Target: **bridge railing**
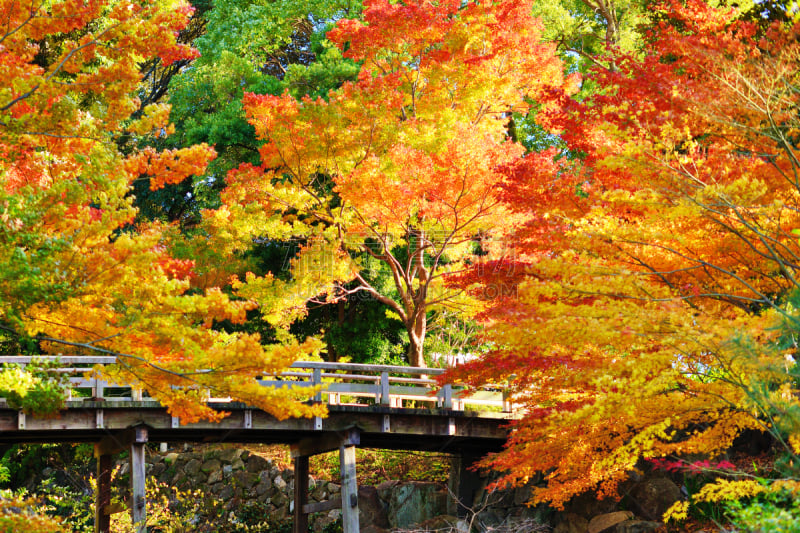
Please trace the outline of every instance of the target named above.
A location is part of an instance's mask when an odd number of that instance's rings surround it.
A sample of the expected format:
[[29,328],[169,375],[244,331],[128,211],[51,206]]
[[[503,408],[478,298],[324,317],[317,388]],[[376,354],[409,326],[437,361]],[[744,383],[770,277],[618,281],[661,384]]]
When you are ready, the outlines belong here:
[[[439,387],[434,377],[443,373],[444,369],[381,365],[297,361],[287,371],[278,376],[266,376],[258,380],[261,385],[273,387],[293,386],[298,387],[323,387],[315,396],[315,401],[323,401],[330,405],[381,405],[391,407],[441,408],[459,410],[485,411],[489,410],[509,412],[511,407],[502,390],[490,389],[467,392],[463,389],[449,384]],[[94,365],[114,364],[117,358],[111,356],[62,356],[57,358],[61,366],[51,371],[66,374],[72,387],[72,399],[101,399],[105,401],[140,401],[148,399],[146,394],[127,385],[117,385],[89,376]],[[57,357],[0,356],[0,365],[15,364],[23,366],[33,361],[52,361]],[[215,402],[227,402],[231,398],[210,398]]]

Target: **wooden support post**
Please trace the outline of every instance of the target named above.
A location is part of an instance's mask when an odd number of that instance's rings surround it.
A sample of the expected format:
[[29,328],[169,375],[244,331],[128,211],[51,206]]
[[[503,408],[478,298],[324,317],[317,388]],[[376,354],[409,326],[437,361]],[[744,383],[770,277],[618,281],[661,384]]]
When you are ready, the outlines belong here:
[[512,382],[516,379],[516,375],[512,374],[507,381],[507,386],[503,389],[502,393],[502,397],[503,411],[509,413],[513,411],[513,407],[510,394],[510,390],[512,385]]
[[130,461],[131,483],[131,503],[132,521],[135,533],[146,533],[146,509],[145,486],[145,448],[148,438],[147,428],[143,427],[136,427],[134,430],[134,438],[131,446]]
[[448,514],[463,518],[467,516],[468,512],[481,503],[474,501],[476,494],[481,490],[482,482],[480,475],[469,468],[480,459],[479,457],[455,455],[451,457],[451,463],[450,476],[448,482],[448,490],[450,494],[450,499],[448,499]]
[[507,390],[502,390],[502,408],[503,412],[508,413],[512,412],[512,406],[509,394]]
[[294,458],[294,520],[293,533],[307,533],[308,529],[308,515],[307,511],[309,479],[309,460],[308,456],[299,456]]
[[94,380],[94,385],[92,388],[92,397],[95,399],[103,399],[104,391],[106,383],[103,381],[96,378]]
[[452,385],[447,383],[442,390],[442,408],[447,409],[453,409]]
[[95,533],[110,533],[110,514],[108,513],[111,502],[111,489],[112,457],[110,454],[99,454],[97,458],[96,497],[95,506]]
[[388,372],[381,372],[380,381],[380,399],[379,403],[382,405],[391,405],[390,388]]
[[[315,512],[322,512],[336,508],[342,508],[343,533],[359,533],[358,498],[358,488],[356,476],[356,466],[355,447],[360,444],[360,430],[354,427],[341,432],[324,432],[318,437],[305,439],[291,446],[291,455],[294,461],[295,475],[294,504],[294,520],[293,533],[306,533],[308,529],[308,515]],[[341,489],[341,498],[312,504],[308,503],[309,466],[308,456],[335,450],[338,446],[340,453]]]
[[344,442],[340,447],[341,494],[342,498],[342,511],[343,533],[359,533],[358,489],[356,474],[356,465],[355,446]]
[[[322,386],[322,370],[319,368],[315,368],[313,371],[313,386]],[[314,401],[317,402],[322,402],[322,392],[320,391],[315,394]]]

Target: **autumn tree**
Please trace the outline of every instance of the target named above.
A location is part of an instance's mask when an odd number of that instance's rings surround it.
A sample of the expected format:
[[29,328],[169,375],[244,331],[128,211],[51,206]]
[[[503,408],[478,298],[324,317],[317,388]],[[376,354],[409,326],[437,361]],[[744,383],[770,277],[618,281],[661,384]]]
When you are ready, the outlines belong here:
[[798,171],[798,26],[789,19],[768,25],[728,8],[713,8],[701,1],[667,3],[659,8],[643,54],[617,55],[614,70],[598,68],[592,74],[600,89],[584,103],[572,102],[570,114],[549,114],[570,149],[585,156],[579,161],[554,158],[554,150],[523,159],[510,178],[503,199],[527,221],[518,228],[519,274],[512,279],[464,274],[462,284],[508,283],[517,296],[498,302],[487,315],[493,322],[488,336],[499,348],[484,360],[464,367],[456,375],[473,384],[512,379],[515,398],[526,410],[505,451],[486,462],[505,472],[510,483],[523,483],[538,472],[546,472],[547,487],[537,489],[534,499],[560,505],[576,494],[595,488],[602,495],[616,495],[617,487],[642,458],[694,454],[714,455],[726,449],[744,429],[782,428],[777,434],[788,450],[798,451],[796,344],[781,332],[798,319],[789,298],[797,289]]
[[[207,143],[214,146],[217,156],[204,172],[151,192],[147,178],[134,183],[134,192],[140,220],[160,219],[179,222],[182,232],[174,246],[182,256],[195,260],[196,279],[222,283],[233,274],[274,272],[280,278],[288,275],[288,262],[298,249],[298,241],[260,240],[244,253],[223,256],[217,252],[216,233],[209,226],[198,227],[202,209],[219,206],[219,194],[227,171],[246,162],[259,162],[258,147],[263,144],[246,118],[242,102],[244,92],[279,95],[286,90],[296,97],[325,95],[347,80],[355,80],[360,66],[351,59],[343,58],[341,50],[325,37],[334,20],[343,17],[354,18],[360,14],[360,2],[333,0],[311,0],[284,2],[217,2],[201,15],[208,32],[193,41],[202,55],[169,84],[170,120],[175,124],[175,134],[155,139],[156,146],[171,148]],[[292,325],[291,332],[300,339],[315,335],[325,342],[324,354],[330,361],[346,355],[354,361],[393,363],[402,360],[404,351],[403,327],[399,321],[384,315],[382,305],[372,299],[351,295],[332,303],[320,303],[309,307],[307,316]],[[234,326],[235,330],[260,331],[264,337],[271,336],[272,326],[252,312],[247,323]]]
[[[440,2],[414,1],[394,4],[378,0],[365,2],[362,21],[342,19],[328,36],[350,58],[363,64],[357,80],[321,98],[246,94],[244,104],[250,121],[264,145],[260,149],[260,166],[244,165],[229,174],[221,208],[210,216],[216,225],[231,228],[231,250],[246,248],[255,238],[298,239],[303,245],[293,262],[290,282],[250,275],[238,288],[239,295],[264,302],[288,292],[295,297],[296,309],[281,319],[301,315],[310,299],[334,300],[352,292],[365,292],[388,307],[403,323],[409,335],[408,361],[414,365],[424,365],[423,350],[428,312],[436,305],[452,304],[455,295],[443,289],[440,281],[445,273],[459,268],[471,254],[474,238],[508,221],[509,212],[500,204],[499,187],[505,178],[504,169],[523,155],[523,147],[507,139],[507,122],[512,112],[528,110],[531,100],[544,99],[550,89],[564,85],[561,63],[555,58],[553,46],[540,43],[541,27],[531,16],[529,2]],[[387,291],[371,279],[373,264],[388,269],[392,277]]]
[[137,186],[137,203],[142,206],[142,216],[180,221],[186,228],[198,224],[201,209],[219,206],[219,191],[224,185],[225,172],[243,163],[257,163],[259,142],[252,127],[247,121],[241,101],[245,92],[279,94],[288,89],[297,97],[323,95],[346,80],[354,80],[359,68],[354,62],[341,57],[341,52],[323,37],[327,20],[344,15],[357,16],[360,3],[340,0],[316,0],[266,2],[234,1],[217,1],[202,15],[203,32],[192,41],[202,55],[170,81],[169,100],[172,106],[170,119],[175,125],[175,134],[157,141],[164,147],[173,148],[205,143],[214,146],[218,156],[203,173],[161,192],[149,192],[146,181]]
[[202,171],[215,152],[205,144],[163,152],[148,147],[123,156],[114,141],[122,134],[141,138],[168,134],[168,105],[150,104],[139,114],[140,63],[157,58],[165,65],[194,57],[197,52],[175,40],[192,10],[180,1],[124,1],[0,2],[0,62],[3,82],[0,92],[0,324],[7,335],[31,337],[40,349],[53,353],[97,353],[118,355],[119,365],[104,372],[111,381],[141,387],[186,421],[221,416],[203,403],[210,394],[230,396],[258,406],[278,416],[309,415],[319,411],[300,402],[307,394],[286,389],[278,391],[258,386],[255,377],[280,372],[301,353],[313,352],[313,344],[281,343],[263,346],[257,335],[229,334],[214,326],[217,321],[242,322],[255,302],[230,297],[218,287],[192,289],[193,262],[174,258],[169,248],[169,228],[159,223],[130,226],[136,213],[127,194],[133,181],[148,175],[153,189]]

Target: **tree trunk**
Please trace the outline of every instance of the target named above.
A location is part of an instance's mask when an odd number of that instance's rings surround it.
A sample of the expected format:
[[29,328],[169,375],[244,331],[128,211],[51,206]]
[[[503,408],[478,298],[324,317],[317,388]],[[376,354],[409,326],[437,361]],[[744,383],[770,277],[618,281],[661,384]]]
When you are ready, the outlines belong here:
[[423,354],[423,347],[427,329],[427,319],[425,312],[417,312],[413,318],[413,323],[406,325],[409,335],[410,343],[408,353],[408,361],[411,366],[420,367],[427,367]]

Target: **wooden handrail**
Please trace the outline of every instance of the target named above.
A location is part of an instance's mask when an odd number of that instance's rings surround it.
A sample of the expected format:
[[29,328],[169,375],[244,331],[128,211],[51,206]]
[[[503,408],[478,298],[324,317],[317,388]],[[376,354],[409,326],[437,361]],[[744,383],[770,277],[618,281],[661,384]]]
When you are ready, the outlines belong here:
[[[263,386],[284,386],[288,384],[301,387],[322,386],[323,390],[315,398],[321,402],[326,395],[328,404],[335,405],[344,403],[362,405],[365,398],[376,404],[394,407],[403,407],[405,402],[414,402],[416,408],[420,402],[432,403],[447,409],[464,410],[466,405],[500,408],[506,412],[511,410],[503,392],[498,390],[484,391],[468,395],[448,384],[435,389],[436,382],[428,377],[442,374],[446,370],[438,368],[407,367],[394,365],[374,365],[350,363],[334,363],[314,361],[298,361],[291,365],[291,370],[277,376],[267,375],[259,381]],[[89,366],[113,364],[117,361],[114,356],[0,356],[0,364],[29,364],[32,360],[47,361],[57,360],[64,366],[54,371],[75,374],[70,380],[74,389],[91,389],[91,397],[107,400],[120,400],[141,399],[141,391],[133,391],[129,386],[112,384],[94,378],[88,379],[82,376],[91,370]],[[130,390],[130,395],[110,396],[105,393],[107,389]],[[214,401],[225,401],[230,399],[215,398]]]
[[297,361],[290,368],[302,368],[332,370],[343,370],[351,372],[383,372],[403,374],[440,375],[446,371],[440,368],[414,367],[410,367],[394,365],[376,365],[352,363],[335,363],[312,361]]

